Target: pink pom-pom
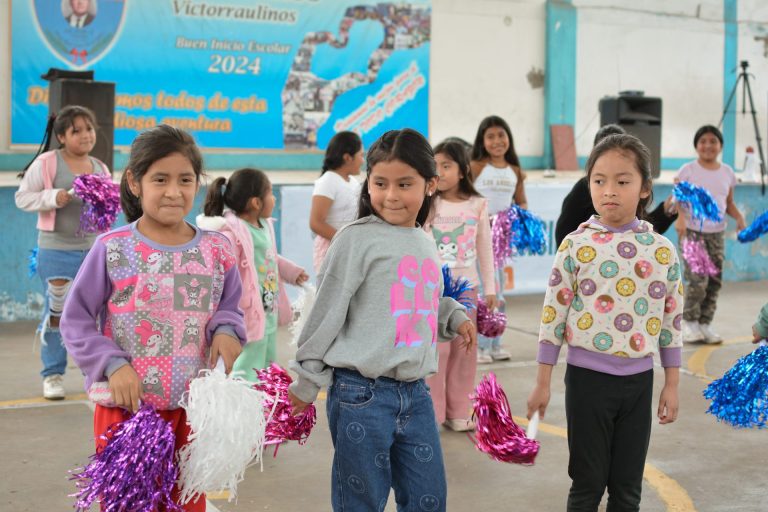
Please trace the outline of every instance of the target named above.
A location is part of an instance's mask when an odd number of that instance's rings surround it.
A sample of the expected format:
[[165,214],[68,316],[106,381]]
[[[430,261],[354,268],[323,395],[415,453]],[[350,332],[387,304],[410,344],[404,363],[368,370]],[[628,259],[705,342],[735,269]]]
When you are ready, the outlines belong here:
[[683,249],[683,256],[686,262],[693,273],[704,276],[715,276],[721,272],[715,265],[707,252],[703,241],[699,240],[693,240],[686,238],[682,241]]
[[119,186],[113,183],[110,176],[97,174],[83,174],[77,176],[73,182],[73,188],[75,195],[83,201],[84,205],[81,213],[79,233],[100,233],[108,231],[116,220],[121,209],[120,200]]
[[480,334],[489,338],[494,338],[503,335],[507,324],[507,318],[505,313],[500,311],[493,311],[489,309],[483,299],[479,297],[477,308],[477,321],[478,331]]
[[499,268],[503,266],[506,260],[512,257],[513,253],[511,241],[512,237],[511,225],[512,221],[510,217],[510,210],[504,210],[493,216],[491,222],[492,246],[495,266]]
[[538,441],[528,438],[524,430],[514,422],[506,395],[498,383],[494,374],[490,373],[483,377],[478,385],[472,398],[474,411],[473,416],[476,421],[476,429],[474,441],[477,448],[495,460],[502,462],[532,465],[538,453],[540,446]]
[[296,416],[292,415],[292,408],[288,395],[288,387],[292,381],[290,375],[277,364],[273,363],[268,368],[256,370],[260,382],[254,385],[254,388],[265,393],[267,397],[264,404],[264,413],[267,417],[264,446],[275,445],[275,456],[280,443],[290,440],[298,441],[299,444],[305,444],[316,421],[316,410],[314,405],[310,405],[301,413]]

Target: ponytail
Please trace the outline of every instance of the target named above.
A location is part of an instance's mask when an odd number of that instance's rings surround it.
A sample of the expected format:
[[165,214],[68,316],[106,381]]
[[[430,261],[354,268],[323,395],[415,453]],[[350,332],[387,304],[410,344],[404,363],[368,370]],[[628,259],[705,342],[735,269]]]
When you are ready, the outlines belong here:
[[48,151],[50,147],[51,140],[51,136],[53,132],[54,124],[56,118],[56,114],[50,114],[47,123],[43,138],[37,151],[31,160],[26,165],[23,169],[17,176],[19,178],[23,178],[26,172],[31,165],[37,158],[40,155]]
[[218,177],[208,187],[203,210],[205,216],[222,216],[225,205],[225,197],[227,181],[225,177]]

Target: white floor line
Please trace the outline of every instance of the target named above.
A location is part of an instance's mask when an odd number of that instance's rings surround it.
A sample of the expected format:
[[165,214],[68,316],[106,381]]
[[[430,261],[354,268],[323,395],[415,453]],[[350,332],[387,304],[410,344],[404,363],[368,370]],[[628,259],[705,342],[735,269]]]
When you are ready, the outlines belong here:
[[4,410],[27,409],[32,408],[55,407],[77,404],[90,406],[90,400],[76,400],[74,401],[50,401],[35,403],[29,403],[0,406],[0,410]]

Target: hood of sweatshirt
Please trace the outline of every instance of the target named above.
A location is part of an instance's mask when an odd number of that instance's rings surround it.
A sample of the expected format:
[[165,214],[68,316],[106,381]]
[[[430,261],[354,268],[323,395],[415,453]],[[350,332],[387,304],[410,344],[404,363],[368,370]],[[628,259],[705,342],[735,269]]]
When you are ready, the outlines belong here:
[[634,218],[631,222],[620,227],[614,227],[608,226],[602,223],[599,215],[593,215],[591,218],[581,224],[576,232],[579,233],[583,232],[587,230],[594,232],[611,233],[621,233],[629,231],[637,233],[642,233],[652,231],[652,226],[649,222]]

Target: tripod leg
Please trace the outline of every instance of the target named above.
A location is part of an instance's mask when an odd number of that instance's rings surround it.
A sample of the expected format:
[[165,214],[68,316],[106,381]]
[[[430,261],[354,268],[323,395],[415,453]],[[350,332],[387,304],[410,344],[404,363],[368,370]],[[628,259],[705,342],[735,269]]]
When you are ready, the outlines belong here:
[[745,87],[749,100],[757,144],[761,162],[760,161],[761,171],[761,189],[762,195],[765,195],[765,174],[766,176],[765,161],[762,140],[760,135],[759,126],[757,120],[757,113],[755,109],[751,88],[747,77],[745,75]]
[[728,99],[726,103],[720,120],[717,126],[719,129],[722,125],[725,117],[729,109],[730,105],[734,98],[738,87],[739,81],[745,78],[743,73],[740,73],[731,91]]

